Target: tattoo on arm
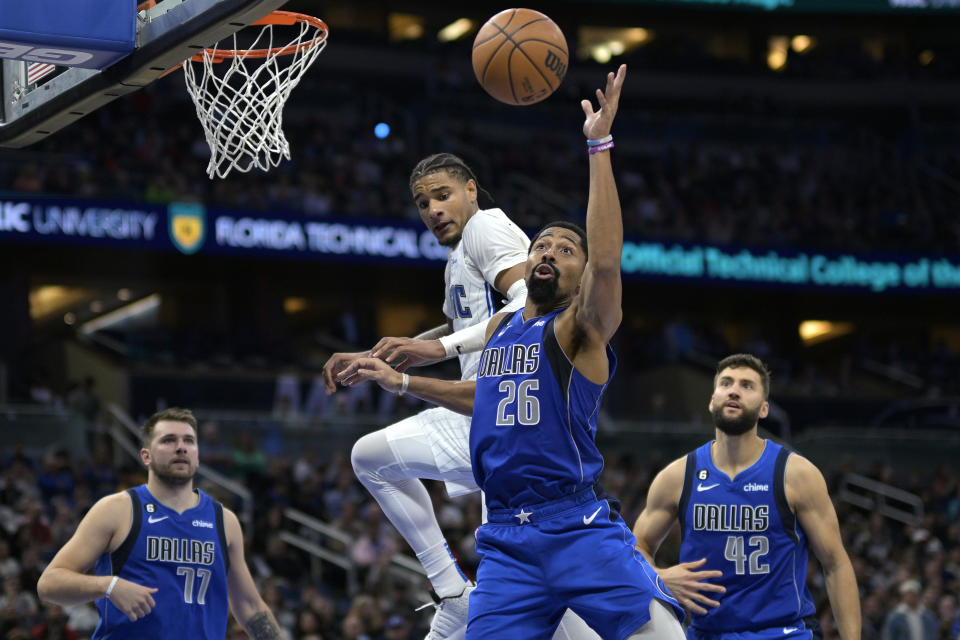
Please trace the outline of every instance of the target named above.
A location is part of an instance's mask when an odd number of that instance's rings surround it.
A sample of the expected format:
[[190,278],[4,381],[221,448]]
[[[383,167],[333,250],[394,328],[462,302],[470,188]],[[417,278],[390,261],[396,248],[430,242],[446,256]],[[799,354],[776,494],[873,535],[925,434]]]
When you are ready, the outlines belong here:
[[268,611],[261,611],[248,619],[244,625],[245,629],[250,637],[254,640],[282,640],[282,635],[278,625]]

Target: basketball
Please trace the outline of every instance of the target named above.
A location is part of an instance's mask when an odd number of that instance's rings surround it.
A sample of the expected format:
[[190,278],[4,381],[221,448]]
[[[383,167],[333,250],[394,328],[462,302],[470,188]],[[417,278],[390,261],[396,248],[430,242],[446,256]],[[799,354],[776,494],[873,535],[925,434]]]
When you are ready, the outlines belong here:
[[522,106],[537,103],[548,97],[559,87],[566,73],[569,59],[567,43],[561,29],[547,16],[532,9],[516,8],[502,11],[488,20],[478,32],[473,45],[472,62],[475,74],[482,87],[494,98],[507,104]]

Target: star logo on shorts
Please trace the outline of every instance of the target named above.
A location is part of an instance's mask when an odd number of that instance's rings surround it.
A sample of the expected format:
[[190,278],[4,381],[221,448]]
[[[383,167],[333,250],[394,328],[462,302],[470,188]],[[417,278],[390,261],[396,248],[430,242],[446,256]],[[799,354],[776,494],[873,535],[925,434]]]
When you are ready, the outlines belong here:
[[519,524],[529,523],[530,521],[529,517],[532,515],[532,512],[527,512],[522,508],[520,512],[513,517],[519,518]]

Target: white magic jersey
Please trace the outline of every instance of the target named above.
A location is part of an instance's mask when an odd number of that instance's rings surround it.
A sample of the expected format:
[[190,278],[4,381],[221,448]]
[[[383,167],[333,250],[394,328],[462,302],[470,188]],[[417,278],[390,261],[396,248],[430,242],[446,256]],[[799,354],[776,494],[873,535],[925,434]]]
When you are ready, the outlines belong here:
[[[445,298],[443,306],[444,314],[451,319],[454,332],[486,320],[496,313],[499,295],[493,285],[499,272],[526,261],[529,242],[528,236],[499,209],[478,210],[465,225],[460,242],[450,251],[445,269]],[[466,380],[475,377],[481,352],[460,355],[461,379]]]

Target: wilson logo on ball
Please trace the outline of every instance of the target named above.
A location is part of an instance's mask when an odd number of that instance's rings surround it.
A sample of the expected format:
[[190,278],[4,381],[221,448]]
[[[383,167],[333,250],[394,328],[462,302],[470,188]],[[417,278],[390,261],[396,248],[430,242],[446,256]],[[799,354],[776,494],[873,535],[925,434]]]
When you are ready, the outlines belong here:
[[567,68],[564,61],[552,51],[548,51],[544,64],[545,64],[546,68],[553,72],[560,81],[564,78]]

